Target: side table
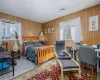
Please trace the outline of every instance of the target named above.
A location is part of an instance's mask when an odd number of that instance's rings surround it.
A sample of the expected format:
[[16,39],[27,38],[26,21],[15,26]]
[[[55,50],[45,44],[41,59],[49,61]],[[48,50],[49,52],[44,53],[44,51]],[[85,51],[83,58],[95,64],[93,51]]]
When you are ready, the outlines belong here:
[[16,51],[13,51],[12,49],[11,54],[14,54],[14,58],[19,58],[20,60],[20,50]]

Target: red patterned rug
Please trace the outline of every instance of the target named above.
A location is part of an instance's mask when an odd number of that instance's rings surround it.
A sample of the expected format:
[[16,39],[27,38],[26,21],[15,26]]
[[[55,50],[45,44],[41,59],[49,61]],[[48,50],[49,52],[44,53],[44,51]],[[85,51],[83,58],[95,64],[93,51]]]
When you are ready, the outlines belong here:
[[[49,68],[51,68],[51,71],[50,71],[46,69],[41,72],[40,73],[33,76],[26,80],[60,80],[60,68],[54,65],[53,65]],[[91,71],[87,69],[83,69],[85,70],[82,70],[82,76],[80,79],[78,76],[78,72],[76,71],[70,71],[64,72],[64,80],[93,80],[91,78]],[[69,79],[68,78],[69,76]],[[96,80],[96,79],[95,78],[95,80]]]
[[[11,79],[12,80],[61,80],[61,76],[59,75],[61,75],[60,71],[61,73],[59,64],[56,63],[58,62],[54,59],[52,60],[47,62],[42,64],[42,65],[38,67],[23,74],[15,78]],[[64,80],[92,80],[91,75],[91,70],[87,69],[83,69],[81,74],[81,78],[78,77],[78,72],[76,71],[68,71],[64,72]],[[96,76],[95,79],[96,80]]]

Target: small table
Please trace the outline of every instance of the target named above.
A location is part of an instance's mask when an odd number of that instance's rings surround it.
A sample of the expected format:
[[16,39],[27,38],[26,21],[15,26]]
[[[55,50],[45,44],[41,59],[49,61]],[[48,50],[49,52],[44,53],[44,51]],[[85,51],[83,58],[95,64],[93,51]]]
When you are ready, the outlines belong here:
[[20,50],[16,51],[13,51],[12,49],[11,54],[14,54],[14,58],[19,58],[20,60]]
[[[100,49],[95,49],[96,53],[97,51],[97,55],[98,57],[100,53]],[[97,73],[99,73],[100,71],[99,64],[97,64]]]
[[70,50],[72,53],[73,59],[76,60],[77,60],[76,55],[76,51],[77,53],[78,49],[73,48]]
[[96,53],[97,51],[97,55],[98,57],[100,53],[100,49],[95,49]]

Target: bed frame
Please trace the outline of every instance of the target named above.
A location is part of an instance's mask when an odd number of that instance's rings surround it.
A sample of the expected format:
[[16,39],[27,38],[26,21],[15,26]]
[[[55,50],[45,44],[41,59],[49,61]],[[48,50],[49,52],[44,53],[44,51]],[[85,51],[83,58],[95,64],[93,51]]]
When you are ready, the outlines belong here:
[[55,58],[55,47],[53,46],[44,46],[46,47],[42,47],[38,49],[38,65],[43,62],[53,58],[54,56]]
[[39,36],[23,36],[22,39],[23,37],[23,42],[26,41],[38,40],[39,40]]
[[[38,48],[38,54],[37,59],[38,57],[37,61],[38,59],[37,63],[39,67],[40,63],[42,63],[46,61],[55,57],[55,48],[52,44],[51,46],[46,46]],[[23,36],[23,42],[26,41],[39,40],[39,37],[37,36]]]

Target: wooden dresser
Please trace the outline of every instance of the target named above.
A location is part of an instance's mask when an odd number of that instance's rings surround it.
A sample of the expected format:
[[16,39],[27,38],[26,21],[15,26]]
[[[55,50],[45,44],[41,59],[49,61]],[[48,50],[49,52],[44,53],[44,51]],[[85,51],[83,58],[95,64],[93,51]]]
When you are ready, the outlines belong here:
[[19,40],[17,39],[13,40],[3,40],[3,42],[7,42],[8,44],[8,50],[10,54],[13,49],[13,47],[15,43],[15,40],[19,46],[18,42],[19,44]]

